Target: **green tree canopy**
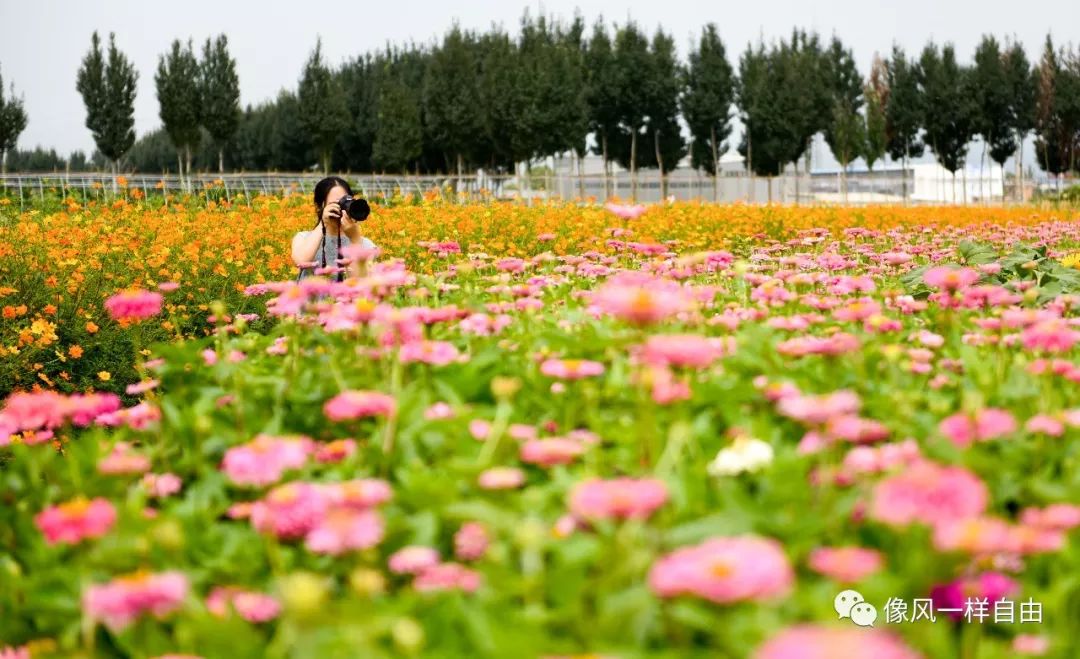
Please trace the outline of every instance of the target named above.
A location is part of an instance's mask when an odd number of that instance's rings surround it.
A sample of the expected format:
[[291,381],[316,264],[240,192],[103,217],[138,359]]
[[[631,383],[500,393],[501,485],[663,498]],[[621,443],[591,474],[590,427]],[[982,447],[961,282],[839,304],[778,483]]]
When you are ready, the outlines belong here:
[[26,127],[28,122],[22,99],[15,96],[14,84],[11,85],[9,97],[5,98],[2,75],[0,77],[0,173],[6,173],[7,158],[9,152],[15,149],[19,136]]
[[202,106],[199,64],[193,52],[190,40],[185,50],[179,40],[174,40],[169,54],[160,56],[155,81],[160,116],[165,131],[177,152],[186,156],[186,169],[190,174],[192,154],[201,141],[201,116]]
[[91,48],[85,57],[77,76],[77,89],[82,96],[87,110],[86,126],[90,129],[98,149],[112,164],[115,173],[117,163],[135,142],[134,121],[134,104],[138,75],[129,59],[117,49],[114,34],[110,34],[107,58],[102,53],[99,35],[95,31],[92,36]]
[[727,58],[724,45],[718,34],[715,24],[710,23],[703,28],[698,44],[689,54],[683,85],[681,108],[692,137],[691,160],[693,167],[712,172],[715,176],[719,176],[719,158],[727,149],[726,141],[731,131],[731,107],[734,101],[734,72]]
[[202,123],[217,147],[219,171],[224,171],[224,151],[235,135],[238,128],[240,116],[239,85],[235,60],[229,55],[227,37],[220,34],[213,42],[208,37],[203,48],[203,60],[201,64],[201,81]]
[[348,126],[349,116],[344,93],[339,80],[329,70],[322,58],[320,39],[305,66],[299,86],[300,121],[316,150],[323,172],[328,173],[330,169],[332,152],[341,134]]

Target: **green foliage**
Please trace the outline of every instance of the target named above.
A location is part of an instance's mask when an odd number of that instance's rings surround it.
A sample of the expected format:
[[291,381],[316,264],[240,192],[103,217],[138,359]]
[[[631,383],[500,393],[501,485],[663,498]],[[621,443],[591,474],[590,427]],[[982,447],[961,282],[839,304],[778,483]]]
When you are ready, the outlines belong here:
[[731,131],[731,107],[734,101],[734,72],[727,58],[724,44],[720,38],[715,24],[709,23],[703,29],[698,44],[689,54],[688,65],[684,71],[683,91],[681,97],[681,108],[692,137],[691,155],[693,167],[715,174],[718,170],[720,156],[728,150],[726,140]]
[[855,64],[851,50],[845,48],[838,38],[834,36],[825,55],[827,88],[830,99],[830,116],[825,128],[825,139],[841,167],[845,168],[862,153],[866,139],[865,121],[859,113],[863,103],[862,92],[862,81]]
[[990,35],[985,35],[976,49],[971,77],[971,88],[974,96],[975,110],[973,121],[975,130],[989,147],[992,160],[1002,166],[1007,158],[1015,152],[1017,146],[1014,113],[1013,89],[1006,71],[1004,57],[996,39]]
[[174,40],[169,55],[160,57],[155,82],[160,110],[159,114],[166,132],[178,152],[186,156],[187,170],[190,174],[192,151],[197,148],[202,139],[201,126],[203,101],[200,77],[200,68],[189,41],[186,49],[183,49],[179,40]]
[[889,93],[885,109],[886,121],[886,131],[889,155],[895,160],[906,160],[911,157],[920,157],[925,147],[919,136],[924,117],[925,105],[919,89],[919,79],[921,75],[918,63],[908,58],[899,46],[894,45],[887,67],[887,85]]
[[619,86],[618,70],[611,41],[606,28],[602,21],[598,21],[594,26],[584,57],[586,72],[586,98],[588,109],[588,125],[595,137],[595,152],[608,159],[611,140],[617,135],[619,118],[618,111]]
[[795,161],[807,146],[802,128],[809,124],[799,124],[806,102],[813,104],[813,97],[806,99],[799,81],[806,67],[805,50],[799,48],[798,34],[792,38],[792,45],[766,51],[763,42],[755,48],[749,45],[740,60],[737,95],[744,131],[738,151],[746,158],[748,169],[761,176],[775,176],[781,173],[786,163]]
[[646,135],[651,137],[651,157],[647,161],[647,166],[659,168],[663,174],[674,169],[686,152],[678,121],[680,83],[683,77],[681,65],[677,61],[673,39],[659,29],[654,36],[649,51],[649,67],[644,71],[645,77],[643,84],[645,95],[644,108],[648,118],[645,125]]
[[227,37],[222,33],[212,42],[208,37],[203,48],[203,59],[200,66],[201,78],[200,100],[202,104],[201,113],[202,125],[207,131],[217,147],[219,171],[224,171],[224,150],[236,134],[240,120],[239,85],[235,60],[229,55]]
[[613,144],[609,143],[609,148],[623,167],[632,171],[643,165],[646,155],[640,144],[647,117],[646,108],[649,99],[646,83],[652,63],[648,40],[635,23],[629,22],[616,30],[613,51],[615,78],[615,113],[618,118],[618,137]]
[[19,136],[26,127],[28,121],[22,99],[15,96],[14,84],[12,83],[9,96],[5,98],[2,75],[0,77],[0,173],[6,172],[7,160],[8,153],[15,148]]
[[[1080,270],[1063,265],[1058,261],[1049,257],[1046,246],[1017,245],[1010,252],[1002,253],[990,243],[971,241],[961,241],[957,246],[958,262],[942,262],[934,266],[957,267],[965,266],[974,267],[995,264],[1001,267],[982,271],[981,283],[1003,286],[1015,281],[1030,281],[1036,284],[1038,292],[1037,303],[1044,304],[1063,294],[1075,295],[1080,293]],[[933,291],[923,282],[923,276],[930,266],[924,266],[911,270],[900,278],[909,292],[918,297],[925,297]]]
[[99,151],[114,164],[128,151],[135,142],[134,123],[134,102],[138,75],[132,63],[115,47],[115,34],[110,34],[107,62],[101,50],[100,38],[95,30],[92,37],[91,49],[85,57],[77,77],[77,88],[82,96],[87,112],[86,126],[90,129]]
[[322,59],[320,39],[306,64],[299,86],[298,97],[301,123],[319,155],[322,171],[327,174],[331,167],[331,155],[340,135],[348,127],[349,115],[340,81],[330,71]]
[[976,129],[970,72],[957,63],[953,46],[947,43],[940,51],[936,45],[929,43],[922,52],[919,65],[919,80],[925,111],[924,116],[925,140],[939,162],[945,169],[953,174],[964,165],[968,145]]
[[1069,50],[1056,50],[1048,34],[1041,60],[1036,75],[1036,102],[1034,128],[1036,135],[1036,150],[1040,166],[1046,172],[1058,175],[1076,168],[1080,162],[1080,57]]
[[422,129],[420,117],[419,100],[413,92],[399,82],[390,81],[383,85],[377,108],[378,126],[372,154],[373,164],[383,170],[394,172],[405,171],[414,160],[422,154]]
[[462,172],[466,162],[473,154],[477,136],[484,134],[479,107],[481,98],[477,80],[478,70],[476,38],[472,33],[463,31],[456,24],[445,36],[440,46],[433,51],[428,59],[423,86],[423,99],[426,124],[434,144],[443,154],[445,167]]
[[864,89],[863,94],[866,102],[865,113],[865,141],[862,151],[868,169],[872,171],[874,163],[883,158],[888,147],[887,120],[886,112],[890,93],[887,81],[887,68],[885,62],[879,58],[875,57],[870,76]]

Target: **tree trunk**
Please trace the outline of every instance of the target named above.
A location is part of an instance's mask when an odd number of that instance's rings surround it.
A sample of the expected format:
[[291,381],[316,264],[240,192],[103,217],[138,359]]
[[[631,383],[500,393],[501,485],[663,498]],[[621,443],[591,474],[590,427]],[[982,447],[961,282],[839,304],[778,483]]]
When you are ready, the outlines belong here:
[[6,169],[7,149],[0,149],[0,175],[6,175]]
[[769,175],[767,178],[768,184],[767,182],[768,188],[768,202],[770,206],[772,202],[772,190],[773,176]]
[[117,179],[118,175],[118,160],[114,158],[111,162],[112,174],[113,174],[112,179],[113,179],[112,184],[113,194],[116,195],[118,194],[118,183]]
[[962,170],[962,196],[963,204],[966,206],[968,203],[966,181],[967,183],[966,174],[966,165]]
[[190,185],[191,179],[191,170],[192,152],[191,145],[187,145],[185,154],[186,156],[186,166],[185,171],[187,180],[190,188],[193,190],[193,186]]
[[607,134],[602,129],[601,132],[604,133],[601,137],[603,168],[604,192],[604,201],[606,202],[610,194],[609,189],[609,164],[608,147]]
[[986,194],[984,188],[984,176],[986,156],[986,148],[987,144],[986,140],[983,140],[983,148],[980,163],[980,185],[979,187],[981,200],[985,206],[986,202]]
[[223,148],[219,148],[218,152],[219,160],[219,173],[224,174],[223,155]]
[[636,154],[637,146],[637,131],[635,128],[632,132],[630,163],[631,183],[631,201],[636,202],[637,188]]
[[747,141],[747,155],[746,160],[747,170],[749,174],[749,197],[751,202],[755,201],[755,182],[754,171],[752,165],[752,142],[750,132],[749,122],[746,129]]
[[711,126],[711,132],[710,143],[713,159],[714,170],[713,175],[714,203],[719,202],[719,176],[720,170],[718,158],[718,147],[716,137],[716,131],[715,126]]
[[185,188],[184,179],[184,171],[182,151],[178,150],[177,153],[178,169],[178,173],[181,190]]
[[667,195],[666,190],[666,180],[664,166],[662,156],[660,150],[660,131],[658,130],[654,132],[654,148],[660,175],[660,193],[661,201],[665,200]]
[[799,174],[799,164],[797,156],[794,162],[795,180],[795,205],[798,206],[799,204],[800,187]]
[[905,151],[902,160],[902,190],[903,202],[906,207],[908,200],[907,175],[907,167],[909,152],[909,148],[905,144]]
[[458,153],[456,159],[457,179],[455,187],[455,198],[457,193],[457,192],[461,185],[461,179],[463,175],[463,158],[462,154]]
[[578,166],[579,198],[583,201],[585,200],[585,190],[583,166],[584,160],[584,156],[574,151],[575,155],[577,156]]
[[1023,151],[1023,134],[1018,131],[1018,144],[1016,170],[1016,200],[1023,203],[1023,196],[1024,192],[1023,187],[1023,171],[1022,167]]

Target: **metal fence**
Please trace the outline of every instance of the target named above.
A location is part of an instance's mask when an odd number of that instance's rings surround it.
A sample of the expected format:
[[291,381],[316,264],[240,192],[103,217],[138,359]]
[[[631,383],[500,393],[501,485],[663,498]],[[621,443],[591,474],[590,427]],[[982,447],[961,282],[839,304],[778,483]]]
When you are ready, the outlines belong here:
[[[657,170],[642,170],[633,178],[628,171],[611,175],[554,173],[549,170],[536,170],[530,175],[449,175],[429,176],[345,175],[357,193],[376,200],[401,196],[438,196],[449,201],[514,201],[526,203],[553,200],[601,203],[614,199],[653,202],[670,199],[726,203],[839,204],[858,205],[888,203],[975,204],[1008,204],[1021,197],[1008,181],[1003,187],[999,179],[995,194],[978,193],[969,180],[963,194],[949,196],[946,182],[931,195],[917,194],[912,176],[900,174],[848,175],[844,181],[838,175],[787,174],[770,179],[748,175],[745,171],[724,172],[717,179],[694,170],[675,170],[662,178]],[[118,194],[141,196],[163,195],[166,201],[184,195],[249,204],[257,195],[309,195],[322,175],[309,173],[267,173],[199,174],[188,177],[133,174],[116,177],[107,173],[23,173],[0,175],[0,194],[19,199],[20,209],[49,197],[71,198],[84,203],[94,199],[104,200]]]

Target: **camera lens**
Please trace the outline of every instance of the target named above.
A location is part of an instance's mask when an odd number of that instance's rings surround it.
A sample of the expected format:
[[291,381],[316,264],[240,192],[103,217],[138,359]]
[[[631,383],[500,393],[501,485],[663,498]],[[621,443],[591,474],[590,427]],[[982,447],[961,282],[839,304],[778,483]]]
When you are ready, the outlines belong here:
[[357,221],[362,221],[366,220],[370,212],[370,207],[367,201],[363,199],[351,199],[345,208],[346,211],[350,217]]

